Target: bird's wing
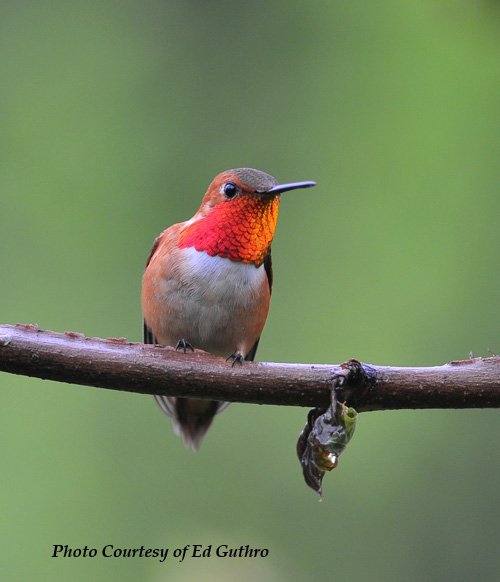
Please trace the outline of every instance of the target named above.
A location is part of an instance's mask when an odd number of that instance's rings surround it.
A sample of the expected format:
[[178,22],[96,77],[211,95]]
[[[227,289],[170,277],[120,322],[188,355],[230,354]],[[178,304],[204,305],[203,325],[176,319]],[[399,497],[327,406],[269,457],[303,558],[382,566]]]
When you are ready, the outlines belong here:
[[[145,320],[143,320],[143,340],[145,344],[157,344],[158,342],[151,330],[148,326]],[[158,247],[160,240],[160,235],[155,240],[152,247],[147,260],[145,268],[147,268],[152,258]]]
[[[176,399],[161,395],[152,395],[163,412],[167,415],[175,418],[175,400]],[[157,344],[159,343],[144,319],[143,321],[143,340],[145,344]],[[159,245],[161,235],[155,239],[146,263],[146,269],[149,264]]]
[[[271,251],[270,248],[264,260],[264,266],[266,273],[269,286],[270,294],[272,291],[273,276],[272,269],[272,264]],[[256,353],[260,339],[260,337],[258,337],[252,348],[245,357],[245,361],[254,361]]]
[[163,233],[162,233],[155,239],[152,247],[148,256],[145,268],[147,268],[151,260],[157,249],[160,242],[161,237]]
[[[167,415],[171,417],[175,417],[175,399],[162,395],[153,395],[155,400],[163,412]],[[159,344],[156,338],[153,334],[151,330],[143,319],[143,336],[145,344]]]
[[157,344],[158,342],[151,330],[147,325],[145,321],[143,319],[143,340],[145,344]]

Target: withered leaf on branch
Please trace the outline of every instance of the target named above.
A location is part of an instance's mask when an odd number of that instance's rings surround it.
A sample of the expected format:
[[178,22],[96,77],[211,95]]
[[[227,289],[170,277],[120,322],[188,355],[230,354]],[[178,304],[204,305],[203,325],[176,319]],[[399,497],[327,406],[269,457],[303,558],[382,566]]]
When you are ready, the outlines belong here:
[[326,409],[312,409],[308,414],[307,423],[299,437],[297,444],[297,454],[302,467],[304,478],[308,486],[315,490],[322,497],[322,482],[324,474],[337,466],[339,457],[354,434],[357,416],[357,412],[352,408],[338,402],[332,397],[332,405]]

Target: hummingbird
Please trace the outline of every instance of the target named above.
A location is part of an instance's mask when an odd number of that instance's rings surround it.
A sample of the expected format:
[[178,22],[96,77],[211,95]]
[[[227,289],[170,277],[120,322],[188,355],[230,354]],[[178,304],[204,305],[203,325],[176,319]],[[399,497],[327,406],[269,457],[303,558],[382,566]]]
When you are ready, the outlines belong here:
[[[197,348],[219,356],[225,356],[233,365],[254,360],[260,337],[269,311],[272,283],[271,245],[276,227],[281,194],[287,191],[315,186],[315,182],[307,181],[280,184],[273,176],[253,168],[238,168],[219,173],[209,185],[199,209],[191,219],[171,226],[162,232],[155,240],[147,262],[142,281],[142,307],[144,323],[144,343],[156,343],[174,347],[185,352]],[[162,411],[172,419],[174,431],[182,437],[185,445],[197,450],[215,415],[225,409],[230,403],[156,395],[155,399]]]

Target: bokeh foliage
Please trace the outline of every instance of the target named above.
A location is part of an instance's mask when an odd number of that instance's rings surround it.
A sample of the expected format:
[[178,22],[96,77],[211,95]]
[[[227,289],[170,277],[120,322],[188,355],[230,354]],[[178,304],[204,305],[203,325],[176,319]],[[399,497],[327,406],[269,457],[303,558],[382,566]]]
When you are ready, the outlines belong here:
[[[45,328],[140,340],[140,277],[150,244],[162,228],[192,216],[211,177],[226,168],[249,165],[265,170],[284,181],[316,179],[318,188],[284,194],[274,253],[275,283],[271,313],[257,354],[261,360],[336,362],[352,357],[379,364],[439,364],[452,359],[499,349],[499,109],[500,15],[496,1],[267,1],[4,1],[0,4],[0,142],[1,322],[36,322]],[[1,561],[5,579],[46,580],[242,580],[499,580],[499,417],[497,411],[411,411],[361,414],[355,437],[337,470],[324,481],[326,501],[320,504],[304,484],[293,447],[307,411],[243,405],[233,406],[218,418],[198,455],[184,449],[150,398],[1,375],[2,489]],[[49,557],[55,543],[75,545],[174,546],[197,543],[270,547],[266,560],[192,560],[179,564],[136,559],[55,560]]]

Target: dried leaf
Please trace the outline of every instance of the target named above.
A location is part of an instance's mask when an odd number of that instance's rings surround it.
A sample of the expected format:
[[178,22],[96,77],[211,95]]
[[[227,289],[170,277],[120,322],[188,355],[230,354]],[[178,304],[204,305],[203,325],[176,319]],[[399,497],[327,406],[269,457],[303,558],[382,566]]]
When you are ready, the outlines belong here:
[[313,409],[309,412],[306,426],[299,437],[297,445],[297,455],[302,466],[304,478],[308,486],[315,490],[322,497],[322,481],[324,474],[337,466],[339,457],[352,437],[355,429],[357,412],[352,408],[334,400],[333,405],[325,409]]

